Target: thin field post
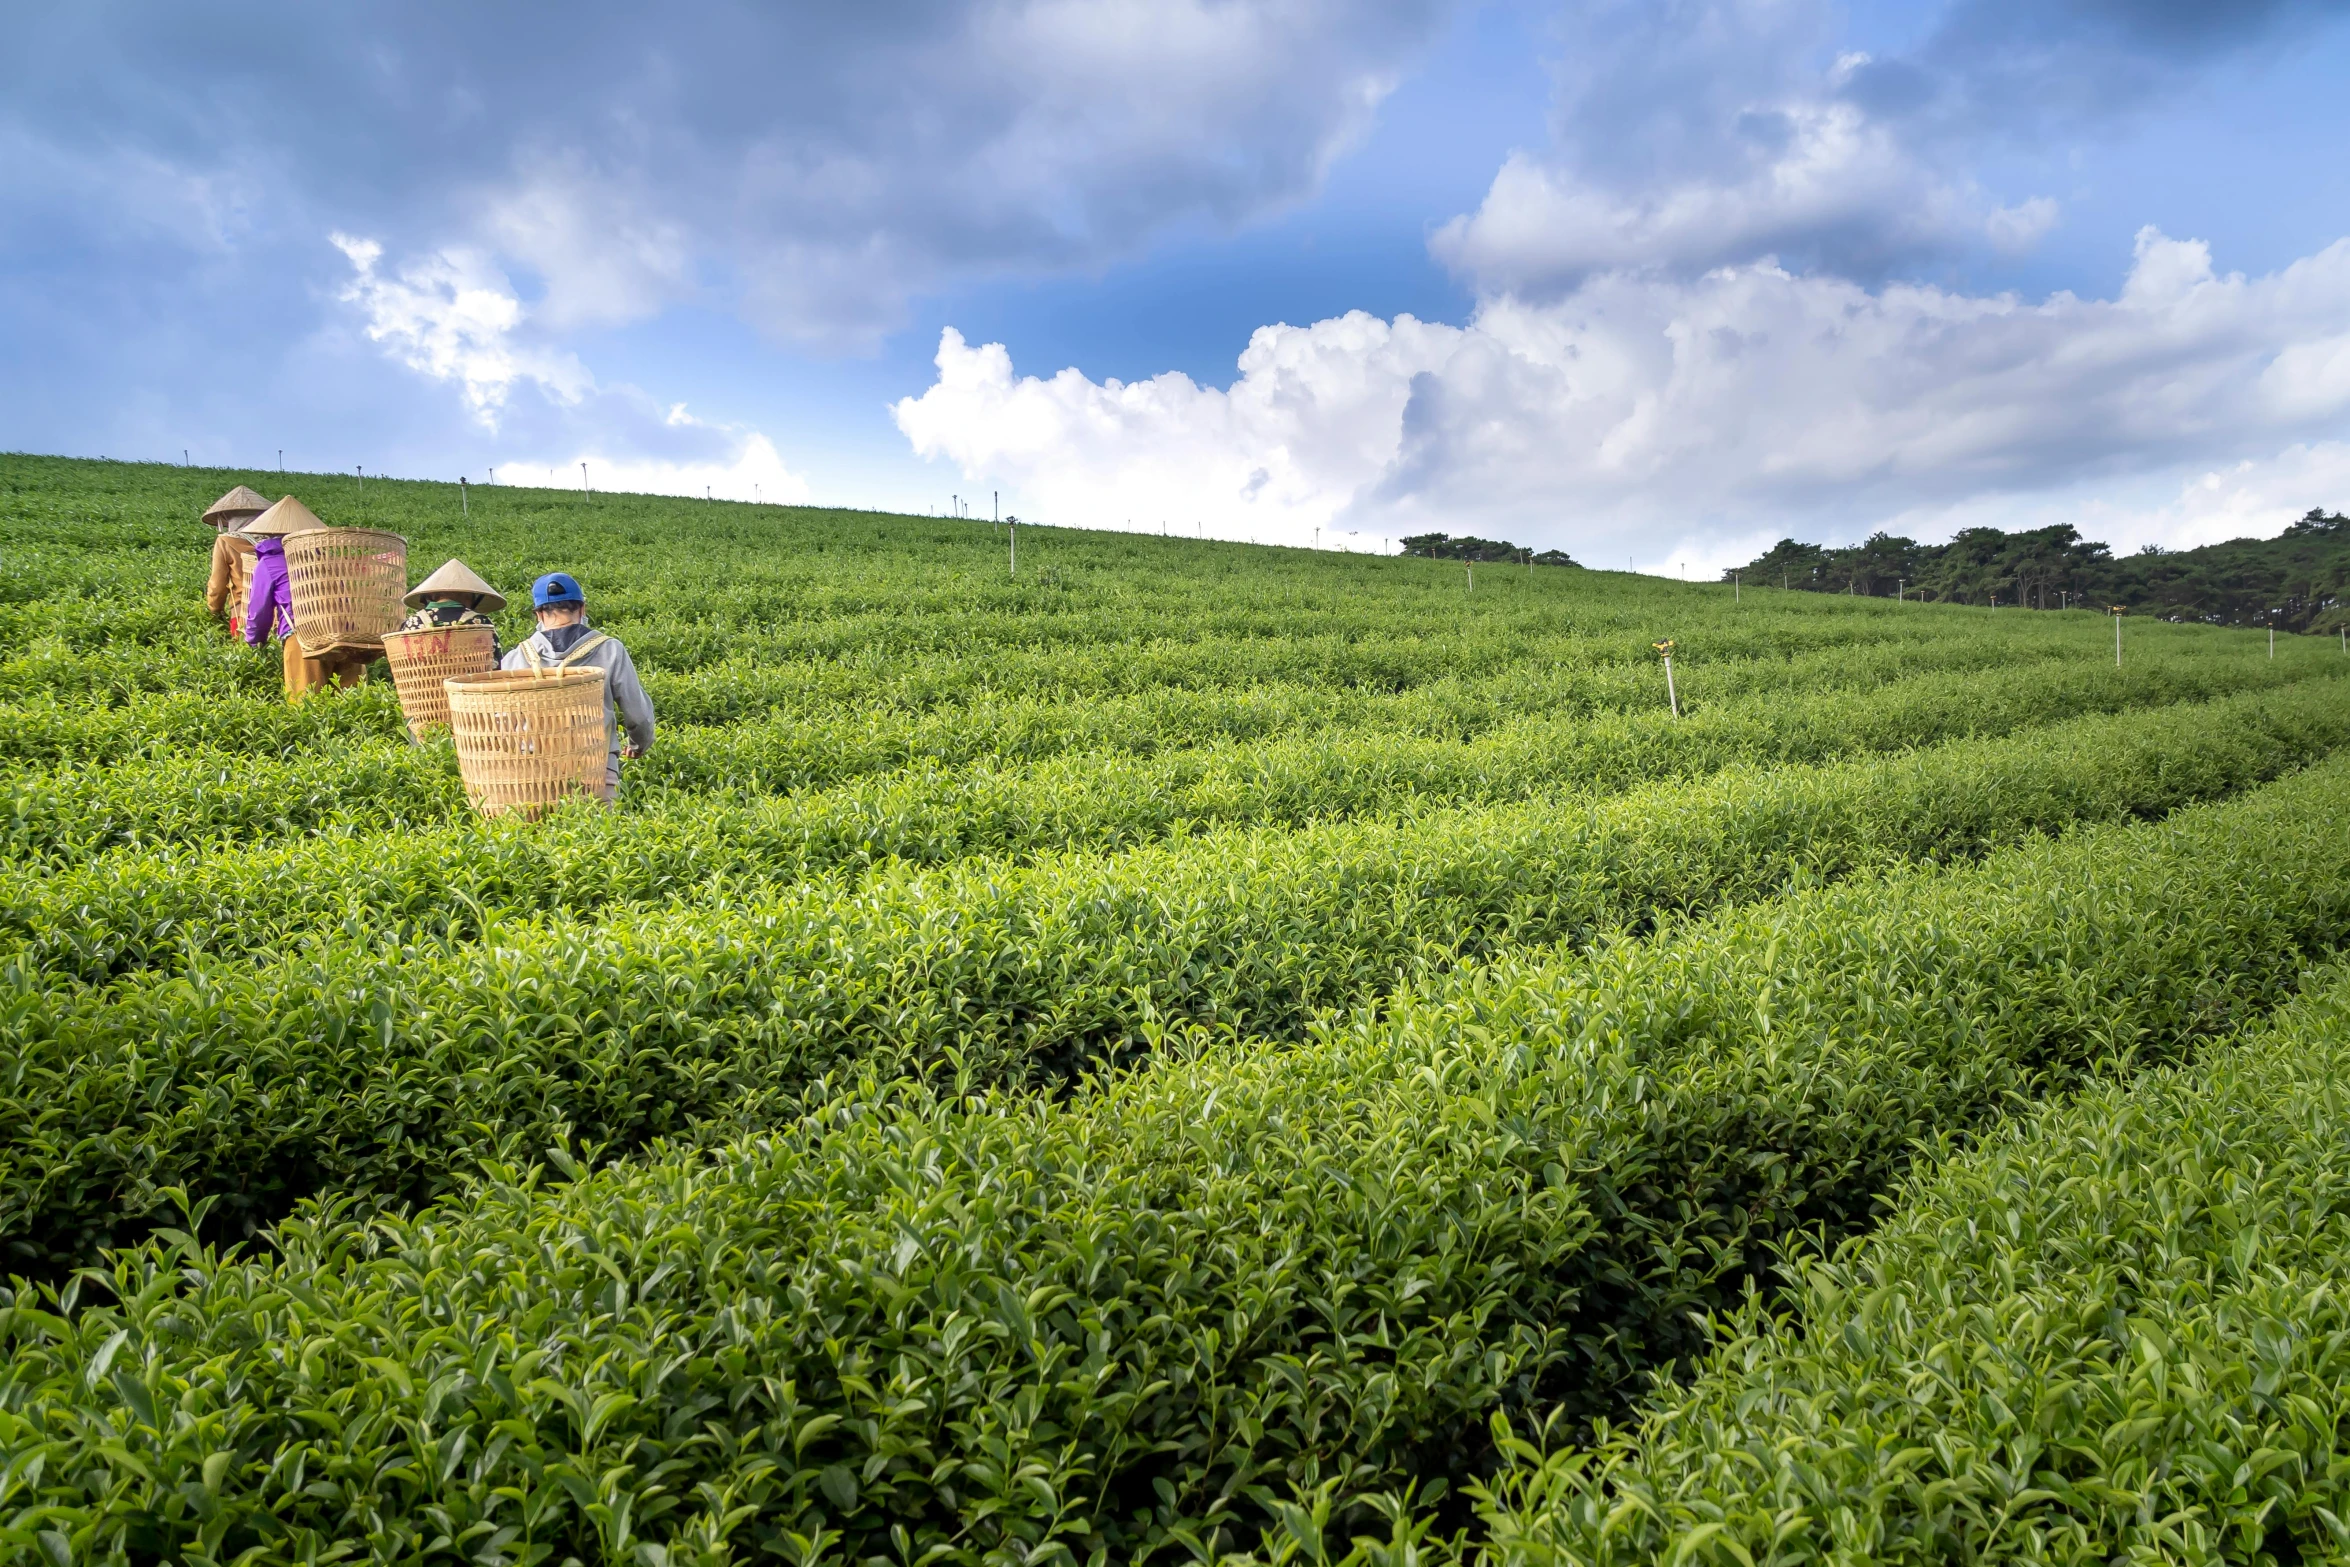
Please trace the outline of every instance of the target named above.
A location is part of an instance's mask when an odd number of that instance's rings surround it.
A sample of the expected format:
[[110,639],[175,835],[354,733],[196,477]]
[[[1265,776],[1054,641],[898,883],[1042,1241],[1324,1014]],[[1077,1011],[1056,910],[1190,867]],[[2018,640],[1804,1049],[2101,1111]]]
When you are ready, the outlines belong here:
[[1679,717],[1676,688],[1672,664],[1672,651],[1676,643],[1670,639],[1654,644],[1662,657],[1667,684],[1669,708],[1674,719]]

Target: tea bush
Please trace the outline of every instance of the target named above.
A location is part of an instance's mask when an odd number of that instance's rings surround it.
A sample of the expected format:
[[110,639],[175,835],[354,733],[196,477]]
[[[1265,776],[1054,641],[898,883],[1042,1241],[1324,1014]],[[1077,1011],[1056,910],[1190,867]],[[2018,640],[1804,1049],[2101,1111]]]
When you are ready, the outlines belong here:
[[1701,1346],[1690,1313],[1731,1303],[1773,1243],[1866,1226],[1914,1154],[2100,1065],[2176,1056],[2283,996],[2350,915],[2350,766],[2336,760],[2238,802],[2002,851],[1980,866],[1859,880],[1582,955],[1513,959],[1430,982],[1388,1010],[1333,1019],[1297,1045],[1179,1051],[1065,1101],[850,1073],[756,1134],[705,1153],[670,1152],[561,1185],[505,1170],[442,1210],[363,1223],[318,1210],[280,1227],[281,1258],[239,1259],[174,1232],[59,1291],[17,1286],[0,1306],[0,1439],[12,1455],[9,1527],[89,1559],[307,1560],[335,1546],[393,1560],[463,1549],[507,1558],[690,1561],[826,1555],[961,1562],[1231,1549],[1298,1495],[1456,1479],[1468,1437],[1495,1411],[1563,1396],[1600,1399]]
[[1640,1424],[1592,1447],[1545,1453],[1516,1433],[1506,1440],[1516,1463],[1484,1491],[1475,1558],[1530,1567],[1647,1562],[2298,1561],[2338,1559],[2350,1546],[2350,1469],[2342,1450],[2350,1397],[2350,978],[2339,970],[2257,1036],[2191,1064],[2105,1084],[2008,1126],[1910,1184],[1881,1232],[1807,1264],[1786,1301],[1756,1301],[1727,1319],[1691,1385],[1666,1389]]
[[[184,944],[170,968],[91,988],[137,953],[109,944],[90,902],[76,898],[31,931],[0,1039],[16,1063],[12,1103],[0,1102],[0,1236],[27,1262],[71,1261],[136,1229],[167,1186],[225,1198],[225,1214],[266,1220],[303,1194],[427,1201],[483,1160],[524,1157],[563,1130],[605,1151],[622,1151],[714,1116],[752,1114],[845,1060],[878,1055],[913,1073],[955,1069],[989,1083],[1042,1083],[1136,1058],[1170,1025],[1275,1039],[1420,969],[1535,943],[1574,942],[1902,859],[1956,858],[2068,823],[2149,815],[2257,783],[2350,740],[2350,705],[2318,687],[1925,752],[1897,761],[1726,775],[1699,789],[1658,788],[1595,804],[1553,801],[1269,834],[1215,834],[1105,859],[1068,856],[1019,867],[967,860],[938,871],[760,886],[749,861],[672,907],[603,920],[500,918],[500,885],[406,870],[340,910],[301,910],[309,865],[278,885],[295,909],[249,897],[213,912],[154,919],[144,940]],[[596,822],[582,824],[591,875],[645,871],[648,901],[740,839],[685,840],[668,866],[629,841],[621,864],[598,860]],[[515,888],[557,880],[537,857],[561,847],[531,832],[504,865],[473,863]],[[396,945],[386,935],[461,892],[473,922]],[[245,959],[308,935],[303,949],[256,968]]]

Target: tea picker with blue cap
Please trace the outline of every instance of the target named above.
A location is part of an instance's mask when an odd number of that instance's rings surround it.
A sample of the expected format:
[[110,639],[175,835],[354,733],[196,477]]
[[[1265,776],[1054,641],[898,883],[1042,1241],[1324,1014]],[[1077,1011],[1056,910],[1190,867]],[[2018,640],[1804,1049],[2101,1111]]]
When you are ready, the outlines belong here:
[[640,757],[653,743],[654,714],[626,648],[616,639],[587,625],[584,594],[576,578],[561,572],[540,576],[533,585],[532,598],[538,628],[534,635],[503,657],[501,667],[508,670],[602,669],[606,675],[604,699],[607,733],[614,736],[602,797],[610,801],[617,793],[620,759]]

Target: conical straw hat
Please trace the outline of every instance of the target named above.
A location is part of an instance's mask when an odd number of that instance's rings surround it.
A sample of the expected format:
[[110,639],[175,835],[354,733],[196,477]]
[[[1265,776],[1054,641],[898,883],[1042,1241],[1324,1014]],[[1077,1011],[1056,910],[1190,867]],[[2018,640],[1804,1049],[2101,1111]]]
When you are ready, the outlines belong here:
[[202,519],[207,525],[219,527],[241,515],[249,516],[266,511],[272,503],[249,487],[239,485],[225,494],[204,513]]
[[244,525],[239,531],[250,537],[281,537],[295,533],[325,528],[326,524],[297,499],[289,495],[269,507],[258,517]]
[[476,607],[483,612],[495,612],[505,607],[506,599],[461,561],[453,559],[445,563],[406,594],[404,601],[410,608],[420,608],[434,598],[450,598],[459,595],[473,595],[476,599]]

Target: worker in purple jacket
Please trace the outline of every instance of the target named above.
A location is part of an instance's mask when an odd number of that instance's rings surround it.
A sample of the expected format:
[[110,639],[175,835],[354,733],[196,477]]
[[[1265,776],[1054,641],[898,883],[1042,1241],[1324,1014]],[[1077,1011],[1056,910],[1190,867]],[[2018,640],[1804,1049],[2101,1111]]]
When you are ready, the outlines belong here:
[[296,702],[314,690],[331,685],[351,686],[363,682],[370,655],[361,650],[330,649],[315,657],[306,652],[296,635],[288,571],[284,556],[284,536],[326,526],[294,497],[287,496],[245,526],[245,535],[253,541],[256,557],[243,637],[258,649],[273,635],[282,639],[283,682],[287,700]]
[[290,584],[281,535],[267,535],[254,538],[255,561],[243,632],[245,640],[253,647],[262,647],[270,637],[291,638],[294,634],[291,612]]

